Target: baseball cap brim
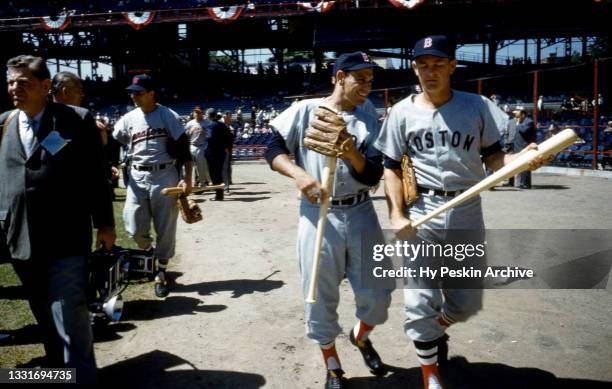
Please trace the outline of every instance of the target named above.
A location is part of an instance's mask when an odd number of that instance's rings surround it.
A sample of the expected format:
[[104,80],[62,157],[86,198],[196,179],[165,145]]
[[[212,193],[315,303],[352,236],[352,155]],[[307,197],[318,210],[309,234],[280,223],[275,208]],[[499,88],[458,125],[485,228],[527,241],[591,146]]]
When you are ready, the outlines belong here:
[[419,57],[428,55],[437,57],[446,58],[452,58],[452,57],[442,51],[438,50],[423,50],[423,51],[415,53],[414,58],[418,58]]
[[146,91],[146,88],[143,87],[138,85],[131,85],[127,87],[126,90],[135,92]]
[[370,68],[376,68],[380,67],[376,64],[374,63],[361,63],[341,70],[348,71],[355,71]]

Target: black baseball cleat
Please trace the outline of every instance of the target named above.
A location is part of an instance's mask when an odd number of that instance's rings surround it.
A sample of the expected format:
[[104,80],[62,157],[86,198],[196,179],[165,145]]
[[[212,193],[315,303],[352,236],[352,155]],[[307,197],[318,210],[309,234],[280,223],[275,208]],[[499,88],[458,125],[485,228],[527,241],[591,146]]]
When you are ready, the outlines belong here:
[[347,380],[343,377],[344,373],[343,369],[336,369],[334,370],[327,370],[325,389],[347,389]]
[[353,331],[351,329],[349,338],[352,344],[356,346],[361,353],[363,358],[366,365],[370,370],[371,373],[377,376],[384,376],[388,372],[387,368],[382,361],[380,357],[376,351],[373,347],[371,342],[368,338],[366,341],[360,341],[359,344],[356,342]]
[[165,276],[164,272],[159,272],[155,278],[154,290],[157,297],[162,298],[167,297],[169,293],[169,289],[167,281],[165,278]]
[[448,362],[448,355],[449,351],[448,344],[449,336],[445,333],[438,341],[438,364],[439,366],[443,366],[447,364]]

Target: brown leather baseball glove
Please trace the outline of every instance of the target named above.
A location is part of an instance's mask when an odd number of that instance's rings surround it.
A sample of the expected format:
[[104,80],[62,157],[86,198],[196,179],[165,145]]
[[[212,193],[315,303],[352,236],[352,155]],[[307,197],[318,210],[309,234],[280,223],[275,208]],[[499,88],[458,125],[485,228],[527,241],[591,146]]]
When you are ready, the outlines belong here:
[[404,201],[407,207],[411,206],[413,204],[417,201],[418,197],[417,183],[414,170],[411,159],[408,155],[404,155],[401,162],[402,180],[402,185]]
[[315,112],[315,118],[310,122],[310,126],[306,130],[304,141],[304,145],[308,148],[327,156],[336,157],[343,152],[348,151],[348,142],[352,139],[346,128],[346,124],[342,118],[330,109],[323,107],[318,107]]
[[181,215],[183,219],[186,223],[191,224],[201,220],[203,218],[201,209],[193,200],[189,199],[184,195],[177,196],[177,207],[179,208]]

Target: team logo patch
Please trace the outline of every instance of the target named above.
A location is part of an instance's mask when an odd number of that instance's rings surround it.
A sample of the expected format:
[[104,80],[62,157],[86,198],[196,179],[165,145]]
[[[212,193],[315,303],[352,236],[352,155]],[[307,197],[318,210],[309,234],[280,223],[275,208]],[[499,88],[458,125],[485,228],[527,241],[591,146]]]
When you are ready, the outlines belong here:
[[362,52],[361,55],[362,53],[362,57],[364,61],[365,62],[370,63],[370,59],[367,54]]
[[136,75],[136,77],[133,77],[132,82],[132,84],[138,84],[140,79],[140,77],[139,79]]
[[431,38],[426,38],[424,41],[424,46],[422,47],[427,48],[428,48],[432,46],[432,42],[433,43]]

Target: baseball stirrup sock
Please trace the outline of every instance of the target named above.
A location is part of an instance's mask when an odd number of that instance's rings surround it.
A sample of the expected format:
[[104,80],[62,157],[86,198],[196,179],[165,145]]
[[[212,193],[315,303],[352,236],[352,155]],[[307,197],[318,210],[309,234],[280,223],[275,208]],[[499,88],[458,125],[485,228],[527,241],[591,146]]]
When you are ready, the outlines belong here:
[[376,326],[371,326],[367,324],[361,320],[359,320],[359,322],[354,326],[353,330],[353,334],[357,343],[357,344],[361,346],[360,342],[364,342],[367,340],[370,333],[374,328]]
[[431,365],[437,365],[438,359],[438,346],[434,346],[427,349],[422,349],[416,348],[417,357],[419,362],[422,366]]
[[441,326],[449,327],[451,325],[455,323],[455,320],[454,320],[448,316],[445,312],[442,312],[440,316],[438,316],[437,321]]
[[329,370],[335,370],[341,368],[340,362],[335,345],[335,341],[325,345],[320,345],[320,349],[321,349],[326,367]]
[[443,389],[442,380],[441,380],[437,365],[421,365],[422,374],[423,374],[424,389]]

